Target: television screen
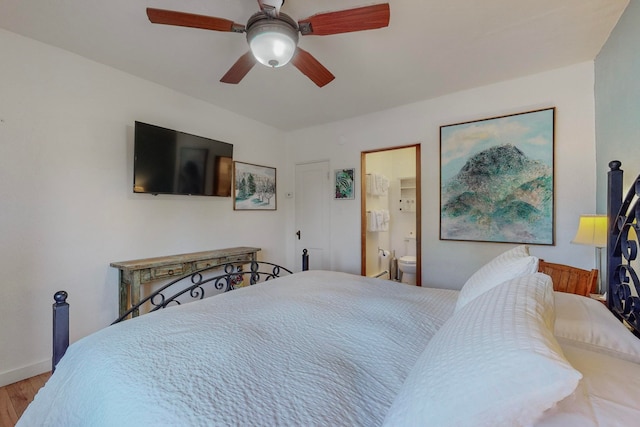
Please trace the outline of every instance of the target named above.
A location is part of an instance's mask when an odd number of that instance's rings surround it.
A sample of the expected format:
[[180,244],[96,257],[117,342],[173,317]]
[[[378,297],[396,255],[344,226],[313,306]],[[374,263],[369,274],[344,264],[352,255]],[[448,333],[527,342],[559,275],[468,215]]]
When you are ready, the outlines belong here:
[[174,194],[216,196],[231,197],[231,188],[233,145],[228,143],[189,134],[136,121],[134,143],[134,178],[133,193]]

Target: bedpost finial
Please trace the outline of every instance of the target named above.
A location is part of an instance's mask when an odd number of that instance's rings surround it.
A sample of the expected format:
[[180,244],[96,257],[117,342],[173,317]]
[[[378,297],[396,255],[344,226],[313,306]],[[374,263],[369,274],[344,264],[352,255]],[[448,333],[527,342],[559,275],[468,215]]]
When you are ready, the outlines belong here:
[[309,269],[309,256],[307,248],[303,249],[302,260],[302,271],[308,271]]
[[612,170],[619,170],[621,166],[621,161],[617,160],[612,160],[614,161],[609,162],[609,168]]
[[54,294],[54,300],[55,300],[57,304],[62,304],[66,303],[66,300],[68,296],[68,293],[65,291],[59,291]]

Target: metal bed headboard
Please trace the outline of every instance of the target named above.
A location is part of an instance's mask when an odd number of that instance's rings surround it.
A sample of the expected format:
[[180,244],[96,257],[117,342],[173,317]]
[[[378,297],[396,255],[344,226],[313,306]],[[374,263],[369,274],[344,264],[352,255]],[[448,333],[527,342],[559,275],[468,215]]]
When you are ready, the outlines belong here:
[[607,306],[616,316],[630,327],[636,336],[640,337],[640,280],[636,271],[639,267],[638,260],[638,235],[640,231],[640,225],[637,220],[640,216],[640,175],[636,177],[625,195],[623,191],[623,171],[619,160],[609,162],[607,212],[609,233],[607,247]]

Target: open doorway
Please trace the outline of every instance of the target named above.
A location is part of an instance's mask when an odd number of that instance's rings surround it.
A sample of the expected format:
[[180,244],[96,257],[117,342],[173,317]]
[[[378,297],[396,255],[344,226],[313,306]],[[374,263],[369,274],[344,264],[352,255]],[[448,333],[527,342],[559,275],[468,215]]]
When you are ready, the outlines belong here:
[[420,144],[361,152],[361,275],[389,279],[421,286],[421,201]]

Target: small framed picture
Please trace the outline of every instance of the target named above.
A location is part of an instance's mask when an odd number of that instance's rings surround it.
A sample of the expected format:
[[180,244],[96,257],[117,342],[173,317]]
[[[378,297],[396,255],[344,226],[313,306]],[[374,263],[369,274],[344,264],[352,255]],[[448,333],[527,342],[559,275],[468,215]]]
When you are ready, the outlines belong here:
[[276,210],[276,169],[271,167],[264,166],[234,161],[234,185],[233,189],[234,205],[234,210]]
[[350,168],[348,169],[337,169],[334,174],[335,180],[335,185],[334,189],[335,199],[342,200],[347,200],[355,198],[355,168]]

